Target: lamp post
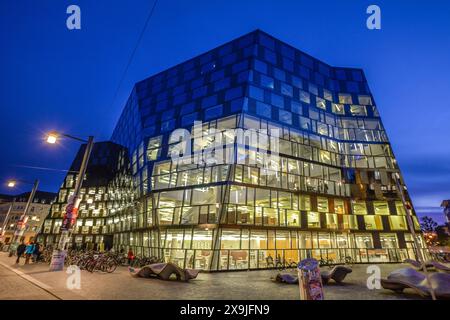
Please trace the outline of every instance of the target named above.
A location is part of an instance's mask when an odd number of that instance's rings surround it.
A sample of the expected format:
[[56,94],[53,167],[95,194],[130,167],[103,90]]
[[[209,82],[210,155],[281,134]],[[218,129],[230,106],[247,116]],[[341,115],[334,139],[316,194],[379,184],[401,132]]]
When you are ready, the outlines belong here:
[[58,271],[63,270],[66,251],[66,246],[70,239],[73,228],[76,223],[76,221],[78,214],[78,207],[81,200],[80,193],[82,185],[85,175],[89,159],[93,146],[93,136],[89,136],[87,141],[67,134],[63,134],[55,132],[51,132],[47,137],[47,142],[54,145],[60,137],[70,138],[71,139],[86,143],[86,147],[77,179],[75,184],[74,193],[69,197],[62,223],[60,229],[60,238],[57,246],[53,252],[52,259],[50,267],[50,271]]
[[[6,232],[6,225],[7,225],[10,214],[15,203],[16,198],[13,198],[13,200],[10,205],[6,214],[5,219],[2,226],[0,236],[0,240],[3,240],[5,232]],[[9,182],[8,185],[9,187]]]
[[[26,228],[26,224],[28,219],[28,212],[30,207],[33,200],[39,184],[39,180],[36,179],[33,183],[22,180],[12,180],[8,182],[8,187],[13,188],[17,184],[15,183],[20,182],[28,184],[34,184],[29,196],[23,213],[17,222],[12,242],[10,248],[10,256],[13,254],[19,243],[23,235]],[[8,212],[8,216],[12,209],[12,203]]]

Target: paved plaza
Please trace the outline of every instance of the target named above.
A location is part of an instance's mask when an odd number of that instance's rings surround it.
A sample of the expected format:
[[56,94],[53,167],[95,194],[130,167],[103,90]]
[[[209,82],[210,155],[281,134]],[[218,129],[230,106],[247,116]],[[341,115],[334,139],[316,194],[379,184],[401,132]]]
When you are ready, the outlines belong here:
[[[69,276],[65,271],[57,272],[48,272],[48,265],[43,263],[26,265],[14,265],[15,258],[9,258],[6,253],[0,253],[0,299],[83,299],[128,299],[132,300],[153,299],[192,299],[245,300],[250,299],[261,300],[299,300],[299,291],[297,285],[274,283],[269,279],[279,272],[275,270],[246,271],[215,273],[200,273],[198,278],[187,283],[154,279],[135,278],[130,275],[126,267],[119,267],[112,275],[98,272],[92,273],[81,271],[81,289],[67,289],[67,280]],[[421,299],[417,295],[410,293],[399,295],[383,289],[377,290],[369,290],[366,286],[367,276],[366,271],[367,265],[354,265],[352,273],[348,275],[345,281],[345,285],[337,285],[332,283],[326,286],[324,294],[327,300],[348,299],[376,300],[389,299]],[[384,264],[380,266],[383,278],[392,271],[407,266],[400,264]]]

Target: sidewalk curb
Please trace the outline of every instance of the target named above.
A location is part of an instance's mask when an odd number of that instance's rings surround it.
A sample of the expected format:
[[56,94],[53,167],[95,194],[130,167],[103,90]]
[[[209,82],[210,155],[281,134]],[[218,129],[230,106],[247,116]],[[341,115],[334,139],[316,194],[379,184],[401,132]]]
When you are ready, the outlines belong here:
[[38,280],[37,280],[21,271],[10,266],[0,261],[0,265],[16,274],[20,277],[36,286],[37,287],[45,291],[49,294],[58,299],[59,300],[63,300],[63,299],[52,292],[51,291],[52,288]]

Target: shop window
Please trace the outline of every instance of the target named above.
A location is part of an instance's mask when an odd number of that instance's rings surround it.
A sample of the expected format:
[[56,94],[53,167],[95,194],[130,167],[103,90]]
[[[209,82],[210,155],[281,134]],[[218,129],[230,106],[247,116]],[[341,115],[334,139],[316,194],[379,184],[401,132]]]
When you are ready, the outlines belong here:
[[211,249],[212,239],[212,230],[203,230],[195,229],[194,232],[192,243],[192,249]]
[[290,239],[289,232],[287,231],[276,231],[276,249],[291,249]]
[[337,248],[347,248],[351,247],[349,245],[348,236],[344,234],[340,235],[336,235]]
[[318,240],[319,248],[330,248],[332,247],[331,243],[330,234],[328,233],[319,233],[318,236]]
[[398,245],[397,238],[396,234],[387,234],[381,233],[380,236],[380,240],[382,248],[398,248]]
[[298,234],[299,248],[302,249],[308,249],[312,248],[312,242],[311,233],[309,232],[299,232]]
[[240,245],[241,235],[240,230],[228,230],[224,229],[223,231],[222,229],[221,242],[221,249],[240,249]]
[[251,230],[250,239],[250,249],[267,249],[267,231]]
[[355,241],[357,248],[363,249],[366,248],[373,248],[373,242],[372,235],[370,234],[355,234]]

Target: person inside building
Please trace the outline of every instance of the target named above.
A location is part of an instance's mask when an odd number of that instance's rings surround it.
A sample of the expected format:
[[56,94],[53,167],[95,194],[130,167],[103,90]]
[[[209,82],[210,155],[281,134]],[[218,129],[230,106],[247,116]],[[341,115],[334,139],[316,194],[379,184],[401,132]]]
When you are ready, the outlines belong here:
[[130,266],[131,264],[131,263],[134,258],[134,254],[131,248],[130,247],[127,255],[128,263]]

